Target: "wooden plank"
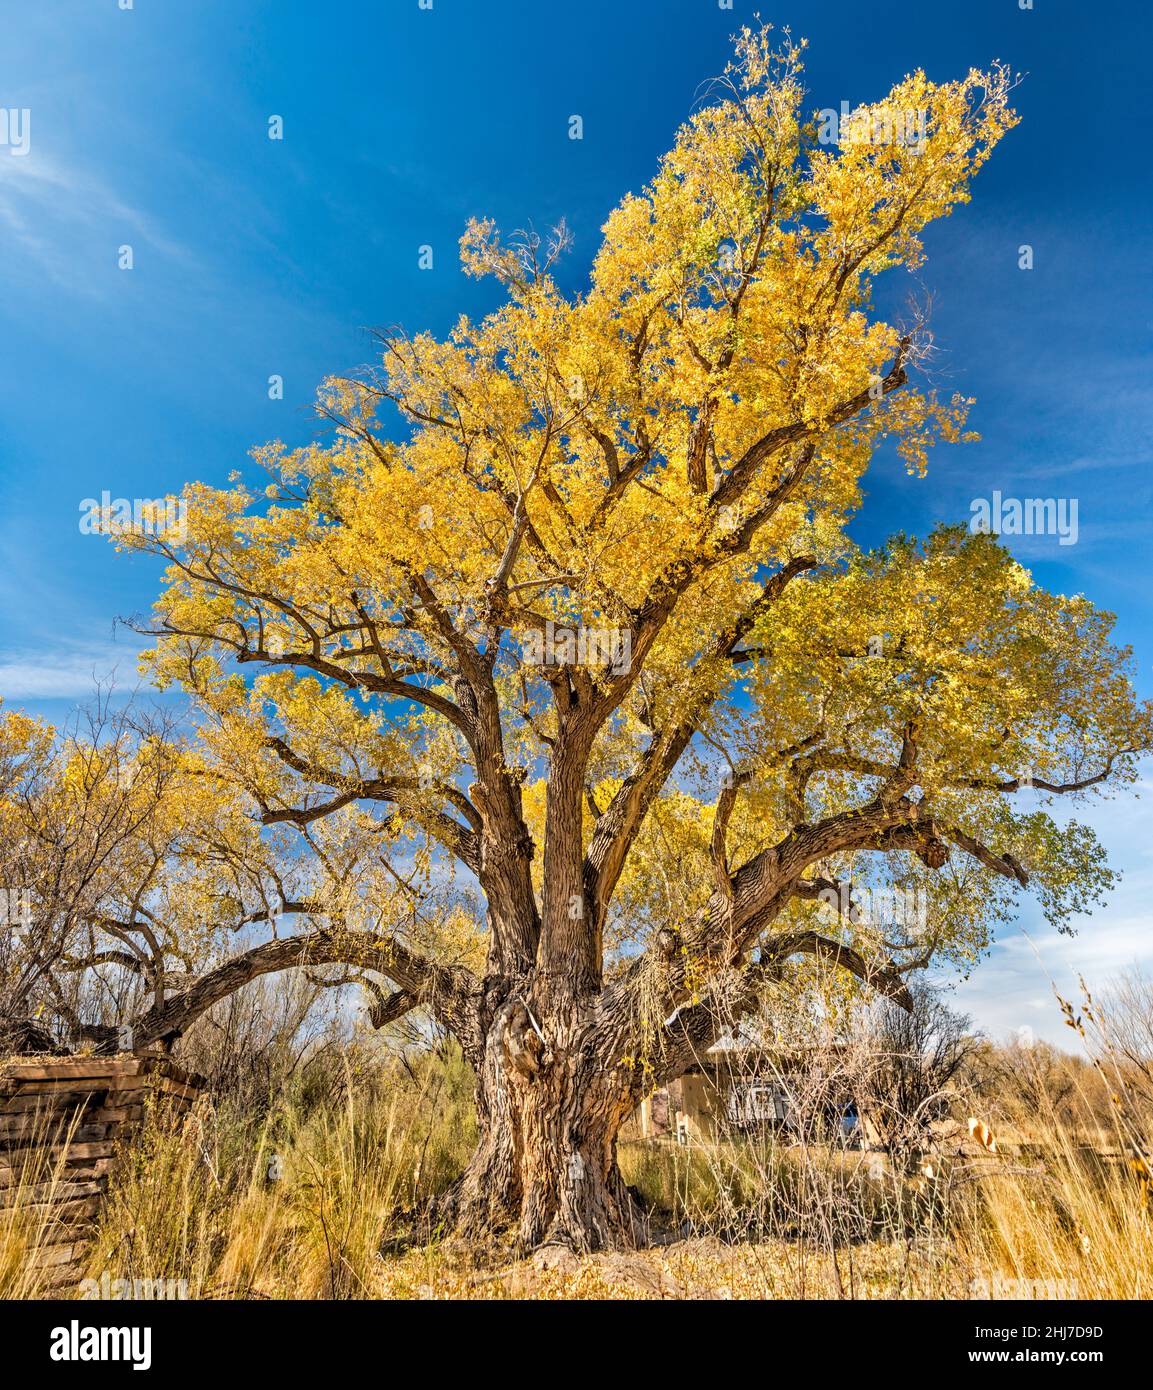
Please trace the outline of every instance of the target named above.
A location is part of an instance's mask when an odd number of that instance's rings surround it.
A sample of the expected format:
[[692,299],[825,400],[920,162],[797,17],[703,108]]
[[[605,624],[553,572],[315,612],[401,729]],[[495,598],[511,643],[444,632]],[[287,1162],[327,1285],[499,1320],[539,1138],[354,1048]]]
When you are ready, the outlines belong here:
[[90,1113],[76,1117],[70,1115],[49,1121],[39,1115],[23,1116],[8,1120],[0,1119],[0,1147],[9,1150],[28,1146],[29,1139],[38,1148],[53,1144],[80,1143],[91,1138],[111,1138],[107,1131],[125,1129],[118,1120],[97,1120]]
[[38,1241],[37,1248],[46,1250],[70,1246],[76,1251],[83,1252],[93,1239],[94,1222],[91,1217],[82,1222],[45,1225],[38,1233]]
[[17,1081],[16,1095],[42,1095],[57,1098],[73,1094],[80,1099],[90,1095],[106,1093],[115,1080],[130,1084],[137,1079],[135,1075],[127,1076],[123,1078],[75,1078],[66,1076],[45,1078],[32,1081]]
[[[36,1130],[56,1130],[71,1120],[72,1115],[67,1113],[47,1113],[35,1110],[31,1110],[8,1115],[0,1115],[0,1136],[9,1133],[24,1133]],[[84,1115],[84,1109],[75,1112],[78,1119]]]
[[6,1188],[0,1191],[0,1209],[7,1210],[18,1200],[23,1203],[35,1203],[44,1201],[69,1200],[90,1196],[99,1196],[105,1191],[106,1181],[95,1177],[74,1181],[45,1182],[28,1185],[21,1188]]
[[41,1160],[35,1151],[30,1151],[32,1156],[28,1162],[0,1170],[0,1203],[7,1200],[2,1194],[21,1188],[26,1188],[34,1184],[62,1180],[65,1172],[65,1165]]
[[39,1129],[45,1132],[59,1130],[73,1123],[86,1125],[96,1123],[118,1125],[133,1122],[143,1115],[143,1103],[134,1105],[79,1107],[53,1112],[30,1110],[8,1114],[0,1113],[0,1139],[7,1134],[34,1132]]
[[46,1104],[54,1106],[67,1104],[70,1097],[75,1107],[91,1103],[116,1104],[123,1098],[135,1100],[151,1094],[169,1096],[192,1103],[203,1093],[196,1087],[165,1077],[130,1076],[118,1081],[112,1080],[90,1088],[78,1089],[73,1082],[47,1082],[37,1083],[38,1090],[19,1092],[19,1100],[24,1103],[18,1108],[9,1101],[1,1109],[35,1108],[35,1098],[42,1098]]
[[22,1149],[14,1149],[6,1156],[9,1161],[5,1170],[0,1170],[0,1187],[64,1177],[75,1176],[75,1170],[90,1166],[93,1160],[102,1159],[113,1163],[118,1159],[116,1142],[105,1139],[76,1144],[70,1146],[56,1145],[48,1147],[32,1145]]
[[142,1074],[160,1060],[146,1057],[74,1057],[49,1061],[9,1063],[3,1070],[4,1079],[25,1084],[40,1081],[67,1081],[104,1080],[114,1077]]
[[93,1196],[70,1199],[61,1196],[49,1201],[22,1203],[17,1210],[28,1218],[29,1222],[44,1221],[49,1225],[70,1224],[88,1218],[98,1210],[100,1200],[99,1196]]
[[53,1112],[21,1111],[10,1115],[0,1112],[0,1136],[8,1129],[21,1124],[39,1123],[45,1126],[56,1127],[66,1122],[90,1123],[125,1124],[140,1120],[144,1111],[143,1103],[114,1106],[79,1107]]
[[173,1078],[166,1077],[157,1079],[153,1087],[155,1093],[181,1100],[186,1102],[190,1105],[199,1099],[202,1094],[200,1089],[192,1085],[180,1082]]
[[120,1160],[118,1155],[114,1153],[94,1159],[70,1154],[63,1165],[63,1171],[68,1180],[74,1180],[82,1175],[90,1176],[96,1173],[103,1174],[111,1172]]
[[40,1109],[48,1113],[64,1113],[87,1105],[94,1092],[85,1092],[73,1099],[68,1093],[43,1093],[31,1091],[20,1093],[14,1093],[0,1101],[0,1115],[24,1114]]
[[42,1149],[35,1146],[26,1146],[20,1149],[13,1148],[9,1153],[9,1159],[29,1156],[39,1152],[49,1159],[54,1160],[66,1154],[70,1158],[80,1159],[85,1158],[101,1158],[110,1157],[114,1154],[116,1145],[113,1141],[106,1140],[97,1142],[81,1143],[69,1145],[55,1145]]
[[122,1134],[127,1134],[126,1127],[118,1124],[91,1124],[85,1123],[77,1128],[74,1135],[74,1142],[85,1143],[107,1139],[111,1140],[120,1138]]
[[0,1091],[14,1077],[26,1082],[38,1079],[80,1079],[132,1075],[164,1075],[182,1084],[202,1089],[205,1083],[204,1077],[179,1066],[167,1056],[144,1054],[122,1054],[112,1057],[85,1056],[81,1057],[13,1059],[5,1064],[0,1064]]
[[122,1082],[108,1087],[109,1102],[115,1103],[119,1097],[135,1097],[149,1094],[170,1096],[192,1102],[198,1099],[202,1093],[197,1087],[166,1077],[152,1077],[143,1076],[125,1078]]
[[29,1267],[34,1269],[71,1264],[83,1258],[87,1250],[87,1242],[78,1242],[74,1240],[66,1244],[40,1246],[31,1253],[28,1261]]
[[145,1108],[143,1103],[113,1107],[101,1106],[54,1116],[30,1112],[12,1116],[0,1116],[0,1165],[4,1162],[3,1154],[10,1149],[28,1147],[27,1143],[18,1142],[39,1136],[40,1145],[64,1144],[68,1138],[79,1139],[81,1128],[93,1125],[103,1125],[128,1132],[144,1118]]
[[84,1264],[82,1259],[78,1257],[74,1262],[56,1267],[36,1271],[39,1283],[47,1292],[55,1293],[67,1287],[78,1285],[83,1277]]
[[95,1224],[94,1217],[90,1215],[72,1220],[56,1222],[42,1216],[25,1227],[25,1243],[30,1248],[59,1246],[63,1244],[75,1244],[91,1240]]
[[[60,1180],[69,1182],[97,1180],[106,1181],[118,1161],[113,1156],[89,1161],[77,1159],[63,1167]],[[22,1172],[8,1168],[0,1168],[0,1193],[20,1185]],[[4,1199],[0,1195],[0,1203]]]
[[41,1146],[64,1142],[69,1133],[77,1133],[71,1118],[45,1122],[43,1118],[34,1117],[27,1119],[15,1119],[7,1123],[0,1122],[0,1150],[8,1150],[31,1144]]
[[83,1117],[84,1124],[99,1123],[119,1126],[132,1124],[142,1118],[144,1109],[142,1105],[125,1105],[112,1107],[102,1107],[86,1112]]

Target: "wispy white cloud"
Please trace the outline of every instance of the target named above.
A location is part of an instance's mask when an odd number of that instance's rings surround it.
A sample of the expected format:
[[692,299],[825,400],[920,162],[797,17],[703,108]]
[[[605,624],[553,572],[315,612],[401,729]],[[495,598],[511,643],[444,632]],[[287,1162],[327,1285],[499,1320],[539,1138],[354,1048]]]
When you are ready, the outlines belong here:
[[1091,824],[1123,878],[1106,905],[1088,917],[1076,919],[1076,935],[1061,934],[1023,904],[1026,917],[1022,926],[1005,932],[967,980],[956,988],[954,1000],[988,1034],[999,1039],[1022,1027],[1030,1027],[1036,1035],[1066,1047],[1076,1047],[1078,1038],[1065,1024],[1054,992],[1077,1004],[1082,979],[1094,994],[1137,967],[1153,974],[1153,809],[1148,798],[1150,783],[1142,780],[1133,790],[1142,800],[1127,791],[1112,801],[1078,809],[1077,818]]
[[1028,464],[1017,464],[1010,470],[1012,480],[1038,480],[1045,481],[1060,477],[1075,476],[1090,474],[1104,474],[1111,478],[1118,470],[1129,468],[1147,468],[1149,464],[1149,453],[1147,449],[1138,453],[1118,454],[1096,457],[1080,456],[1064,461],[1049,459]]
[[[137,240],[170,257],[186,259],[188,252],[156,226],[155,221],[121,199],[113,188],[92,172],[60,161],[37,150],[34,139],[31,153],[23,158],[0,157],[0,221],[31,260],[59,286],[94,293],[98,282],[88,273],[92,261],[91,245],[94,233],[106,238],[110,249]],[[8,258],[9,274],[14,262]]]
[[106,687],[112,682],[119,690],[132,690],[140,683],[135,650],[130,644],[78,644],[44,655],[28,650],[0,654],[0,698],[9,703],[57,699],[85,699],[94,695],[98,686]]

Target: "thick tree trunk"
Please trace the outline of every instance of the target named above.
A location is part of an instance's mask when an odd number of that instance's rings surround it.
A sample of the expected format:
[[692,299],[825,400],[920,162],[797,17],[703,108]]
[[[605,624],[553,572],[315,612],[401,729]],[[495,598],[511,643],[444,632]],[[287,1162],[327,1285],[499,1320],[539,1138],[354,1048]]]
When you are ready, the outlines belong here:
[[474,1242],[512,1233],[522,1251],[557,1242],[579,1251],[633,1247],[646,1237],[644,1217],[620,1175],[616,1151],[617,1133],[637,1100],[634,1086],[624,1068],[604,1065],[587,1031],[551,1020],[544,1039],[524,1003],[508,1003],[499,1012],[488,1034],[478,1077],[477,1101],[480,1142],[455,1196],[453,1217],[457,1235]]

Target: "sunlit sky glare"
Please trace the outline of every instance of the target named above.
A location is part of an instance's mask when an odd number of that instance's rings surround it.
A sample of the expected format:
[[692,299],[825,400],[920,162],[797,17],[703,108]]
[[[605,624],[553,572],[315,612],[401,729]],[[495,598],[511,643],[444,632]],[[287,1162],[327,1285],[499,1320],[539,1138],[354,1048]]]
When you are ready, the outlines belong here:
[[[317,430],[307,406],[321,377],[368,361],[374,324],[444,332],[460,312],[478,316],[496,303],[498,287],[460,274],[456,244],[468,216],[491,216],[508,229],[567,220],[575,242],[558,275],[572,291],[583,286],[604,217],[624,193],[642,187],[708,79],[724,66],[730,34],[755,13],[809,40],[807,80],[813,110],[876,99],[915,66],[942,81],[998,58],[1026,76],[1015,97],[1023,118],[976,181],[972,202],[927,232],[927,265],[884,286],[882,308],[931,293],[937,385],[975,396],[980,443],[933,451],[927,479],[909,478],[891,453],[877,455],[854,535],[870,544],[901,528],[922,535],[937,521],[968,521],[972,500],[993,495],[1077,499],[1077,544],[1046,535],[1007,541],[1047,587],[1084,594],[1119,615],[1118,638],[1135,646],[1140,691],[1151,693],[1153,601],[1150,591],[1150,187],[1146,140],[1150,16],[1135,0],[1094,16],[1072,0],[939,0],[898,10],[854,3],[718,5],[717,0],[433,0],[328,0],[322,5],[250,0],[114,0],[0,0],[0,109],[30,111],[28,154],[0,146],[0,695],[56,719],[90,692],[94,674],[134,683],[136,640],[114,620],[146,611],[158,586],[154,562],[121,556],[78,526],[82,498],[158,496],[194,478],[220,485],[253,445],[275,438],[299,445]],[[1096,987],[1139,960],[1153,969],[1153,825],[1147,801],[1124,798],[1087,813],[1126,877],[1108,906],[1058,939],[1030,903],[956,996],[994,1036],[1022,1026],[1068,1044],[1049,981],[1075,991],[1078,970]],[[284,140],[267,139],[269,116],[283,117]],[[284,377],[284,400],[268,399],[270,375]],[[133,270],[118,269],[120,246],[133,246]],[[433,247],[433,270],[418,269],[420,246]],[[1034,269],[1019,269],[1019,247],[1033,247]],[[583,140],[568,139],[572,114],[583,118]]]

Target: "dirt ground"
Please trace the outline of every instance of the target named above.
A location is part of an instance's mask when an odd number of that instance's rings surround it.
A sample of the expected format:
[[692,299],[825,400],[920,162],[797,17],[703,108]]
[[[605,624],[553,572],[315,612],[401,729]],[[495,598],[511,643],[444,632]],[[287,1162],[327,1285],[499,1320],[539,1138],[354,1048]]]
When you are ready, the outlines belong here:
[[481,1270],[442,1252],[415,1252],[381,1264],[379,1296],[394,1299],[543,1299],[720,1300],[778,1298],[968,1298],[968,1276],[951,1264],[943,1248],[938,1252],[921,1245],[914,1252],[896,1244],[873,1243],[838,1250],[835,1264],[829,1252],[790,1242],[727,1244],[712,1237],[679,1241],[636,1252],[579,1257],[561,1247],[546,1247],[530,1259]]

